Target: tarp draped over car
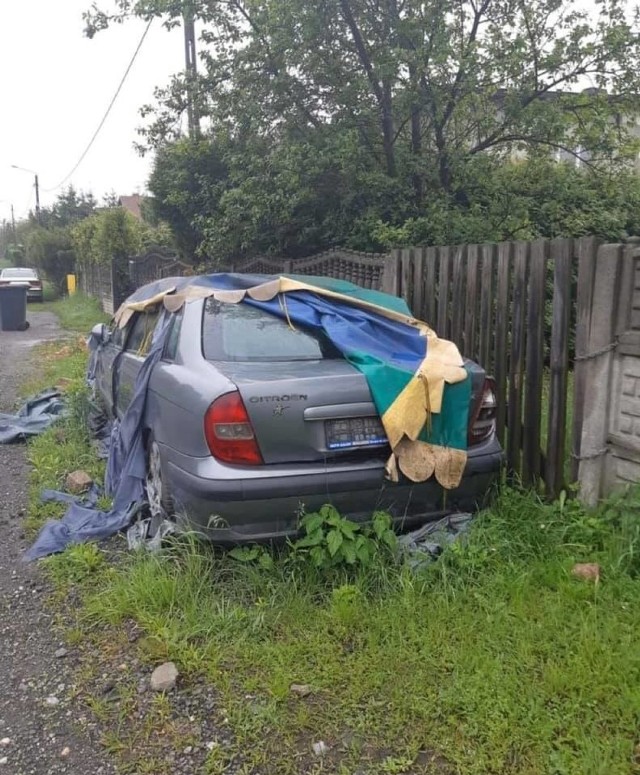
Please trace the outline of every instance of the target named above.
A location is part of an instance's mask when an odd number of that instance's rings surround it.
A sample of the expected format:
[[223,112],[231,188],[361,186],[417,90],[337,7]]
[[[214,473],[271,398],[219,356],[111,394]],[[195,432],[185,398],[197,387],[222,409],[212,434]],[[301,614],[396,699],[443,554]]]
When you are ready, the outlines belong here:
[[[128,527],[145,503],[144,485],[146,473],[146,460],[142,437],[142,423],[146,402],[148,382],[153,368],[162,355],[169,316],[167,312],[162,318],[154,332],[150,349],[144,363],[137,376],[135,391],[129,407],[119,422],[114,422],[110,439],[105,486],[106,495],[113,496],[112,508],[107,511],[96,509],[94,500],[74,499],[61,520],[50,520],[43,526],[34,544],[25,552],[24,560],[31,561],[62,551],[69,545],[109,537]],[[91,382],[95,365],[95,357],[91,356],[86,379]],[[93,340],[89,348],[94,352],[99,345]],[[51,492],[46,492],[47,500],[53,500]],[[66,500],[58,494],[57,500]]]
[[449,489],[459,485],[465,467],[471,385],[471,380],[455,343],[439,338],[427,324],[414,318],[405,301],[395,296],[357,286],[349,282],[322,277],[284,276],[276,278],[263,276],[220,273],[206,276],[167,279],[141,288],[119,308],[115,317],[118,325],[125,325],[133,313],[161,304],[173,313],[192,299],[213,297],[220,302],[251,304],[284,319],[289,323],[323,331],[349,362],[365,375],[392,450],[386,469],[390,479],[398,480],[398,468],[412,481],[423,481],[434,475],[441,485]]
[[[106,537],[126,528],[143,504],[146,463],[142,436],[148,381],[162,353],[170,315],[193,299],[213,297],[222,302],[251,304],[286,320],[291,324],[322,330],[349,362],[364,374],[393,451],[387,465],[388,477],[398,479],[398,468],[413,481],[423,481],[434,475],[445,489],[459,485],[466,460],[466,447],[471,381],[455,344],[438,338],[430,327],[414,318],[403,299],[329,278],[303,277],[266,278],[260,275],[218,274],[191,278],[169,278],[141,287],[119,308],[114,318],[117,325],[124,327],[134,313],[162,305],[166,309],[154,331],[151,348],[136,379],[134,395],[120,422],[114,422],[107,465],[106,492],[114,496],[112,509],[103,512],[88,504],[72,503],[62,520],[47,522],[25,559],[31,560],[64,550],[68,544]],[[96,359],[101,343],[94,340],[90,341],[91,356],[87,376],[90,384],[94,376]]]

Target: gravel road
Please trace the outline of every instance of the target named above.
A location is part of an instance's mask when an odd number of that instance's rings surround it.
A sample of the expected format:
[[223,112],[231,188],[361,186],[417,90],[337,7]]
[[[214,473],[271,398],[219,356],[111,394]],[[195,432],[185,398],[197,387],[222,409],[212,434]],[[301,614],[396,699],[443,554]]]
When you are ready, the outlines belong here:
[[[73,694],[74,662],[72,655],[55,654],[64,645],[57,639],[51,613],[43,602],[47,593],[46,584],[37,566],[23,564],[20,559],[25,547],[22,523],[27,504],[28,474],[25,444],[0,446],[0,581],[0,774],[23,775],[107,775],[116,771],[107,761],[96,740],[96,731],[89,720],[86,726],[79,723],[82,712],[69,697]],[[62,336],[56,317],[49,312],[35,312],[29,308],[30,328],[24,332],[0,332],[0,412],[15,409],[19,387],[38,368],[32,357],[33,345]]]

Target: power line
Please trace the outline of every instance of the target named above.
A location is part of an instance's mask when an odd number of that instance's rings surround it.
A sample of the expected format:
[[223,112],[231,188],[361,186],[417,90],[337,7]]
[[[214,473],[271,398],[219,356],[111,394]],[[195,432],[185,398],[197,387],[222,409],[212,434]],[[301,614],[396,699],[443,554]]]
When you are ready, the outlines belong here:
[[146,37],[152,23],[154,19],[150,19],[141,37],[130,61],[112,99],[108,106],[104,115],[87,146],[74,166],[68,174],[55,186],[51,188],[44,189],[47,193],[58,189],[73,175],[85,158],[97,138],[105,123],[121,91]]

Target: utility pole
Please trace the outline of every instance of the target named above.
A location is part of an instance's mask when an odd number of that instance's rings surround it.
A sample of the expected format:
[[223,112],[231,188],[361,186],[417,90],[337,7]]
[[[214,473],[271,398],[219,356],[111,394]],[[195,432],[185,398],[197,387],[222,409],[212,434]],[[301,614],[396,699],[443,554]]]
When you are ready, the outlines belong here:
[[39,225],[41,221],[40,212],[40,202],[39,185],[39,181],[38,174],[35,174],[35,190],[36,208],[35,206],[36,214],[36,219]]
[[195,91],[197,75],[197,68],[194,19],[193,6],[191,0],[189,0],[184,4],[183,19],[184,27],[185,49],[186,82],[187,86],[187,111],[189,135],[194,138],[198,137],[200,133],[200,128],[198,112],[195,102]]
[[13,241],[14,245],[17,245],[16,228],[14,211],[14,207],[12,203],[11,205],[11,219],[12,223]]
[[40,224],[40,200],[39,179],[38,174],[32,170],[27,168],[24,168],[14,164],[10,165],[14,169],[32,174],[34,175],[35,179],[35,191],[36,205],[35,209],[37,222]]

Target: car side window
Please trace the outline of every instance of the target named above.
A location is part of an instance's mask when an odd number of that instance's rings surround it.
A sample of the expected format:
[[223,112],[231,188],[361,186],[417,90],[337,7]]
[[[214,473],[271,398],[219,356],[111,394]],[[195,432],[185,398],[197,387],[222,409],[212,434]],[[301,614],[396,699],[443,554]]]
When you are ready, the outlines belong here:
[[112,345],[119,349],[122,349],[125,340],[128,327],[120,327],[115,324],[111,328],[111,336],[110,338]]
[[177,353],[178,346],[183,317],[183,309],[174,314],[171,323],[165,346],[163,357],[165,360],[174,361]]
[[141,312],[137,313],[132,323],[132,327],[126,341],[125,351],[143,356],[147,354],[151,346],[152,337],[154,329],[159,317],[159,310],[155,309],[147,312]]

